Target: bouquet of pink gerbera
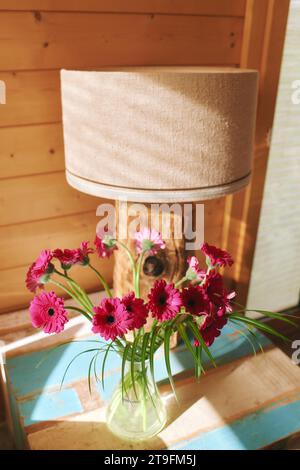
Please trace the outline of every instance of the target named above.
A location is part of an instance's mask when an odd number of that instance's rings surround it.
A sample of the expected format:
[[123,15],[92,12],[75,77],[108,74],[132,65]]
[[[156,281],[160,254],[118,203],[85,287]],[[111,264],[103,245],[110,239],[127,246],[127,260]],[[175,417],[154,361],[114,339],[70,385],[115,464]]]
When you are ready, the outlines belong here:
[[[122,375],[120,385],[113,395],[107,409],[107,422],[112,432],[128,439],[144,439],[154,435],[161,430],[166,421],[166,411],[155,382],[154,359],[155,352],[163,345],[166,368],[171,386],[175,394],[170,361],[170,340],[175,331],[179,333],[194,362],[195,375],[198,380],[203,370],[203,353],[216,365],[209,348],[221,333],[223,327],[229,322],[241,333],[245,335],[245,327],[250,334],[246,336],[250,342],[258,340],[254,327],[283,339],[287,339],[265,323],[244,316],[245,309],[239,306],[235,311],[232,306],[235,292],[228,292],[224,286],[220,268],[233,265],[233,260],[229,253],[206,243],[202,245],[201,250],[206,259],[206,269],[201,268],[198,259],[194,256],[188,257],[186,275],[174,285],[162,279],[157,280],[149,292],[146,301],[140,297],[140,272],[145,254],[154,255],[166,246],[157,230],[144,229],[135,234],[136,253],[131,253],[127,246],[109,235],[102,237],[96,236],[93,249],[86,240],[76,249],[43,250],[38,258],[29,268],[26,278],[26,285],[30,291],[35,292],[38,288],[43,289],[46,284],[57,286],[76,301],[77,306],[66,306],[63,298],[57,297],[54,291],[47,292],[43,290],[32,301],[29,308],[31,320],[34,327],[43,328],[45,333],[60,333],[68,320],[68,310],[73,310],[85,316],[91,323],[91,331],[100,336],[94,341],[95,346],[85,352],[95,352],[88,367],[89,389],[92,370],[99,381],[96,364],[98,356],[103,355],[101,376],[103,380],[106,361],[110,350],[117,352],[122,358]],[[132,267],[133,281],[133,290],[120,298],[114,297],[104,278],[91,262],[91,255],[95,253],[102,258],[109,258],[115,249],[125,249]],[[70,275],[73,265],[79,265],[94,271],[105,291],[106,295],[98,305],[93,305],[88,295]],[[282,315],[260,310],[264,315],[290,323],[292,321]],[[149,317],[153,319],[150,327],[145,328],[146,322]]]

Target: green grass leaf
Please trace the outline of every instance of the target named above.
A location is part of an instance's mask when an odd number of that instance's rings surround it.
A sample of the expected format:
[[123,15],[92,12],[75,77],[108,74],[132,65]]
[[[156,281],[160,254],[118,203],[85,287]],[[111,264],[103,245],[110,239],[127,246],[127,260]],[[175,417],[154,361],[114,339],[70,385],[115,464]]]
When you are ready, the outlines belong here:
[[295,327],[297,327],[297,324],[293,321],[288,318],[288,315],[286,316],[282,314],[268,311],[259,309],[244,309],[245,312],[254,312],[259,313],[269,318],[276,319],[283,322]]
[[202,346],[197,347],[196,345],[195,348],[195,352],[197,356],[198,361],[195,364],[195,375],[197,382],[199,382],[203,368],[202,363]]
[[60,390],[61,390],[66,376],[69,369],[76,359],[80,356],[87,353],[95,351],[99,351],[99,349],[97,348],[92,348],[94,349],[89,349],[81,352],[74,356],[72,359],[69,363],[63,375],[62,382],[61,380]]
[[208,347],[205,343],[203,339],[199,330],[195,324],[191,319],[187,319],[187,324],[188,326],[191,330],[195,337],[199,342],[207,356],[208,356],[214,367],[217,367],[216,363]]
[[185,328],[183,324],[179,324],[178,326],[178,330],[182,339],[184,342],[188,350],[191,354],[193,357],[195,364],[199,365],[198,364],[198,357],[193,347],[190,342],[190,340],[186,332]]
[[125,347],[122,359],[121,375],[122,389],[122,401],[124,401],[124,391],[126,394],[125,379],[125,369],[127,357],[131,348],[131,345],[128,343]]
[[170,361],[170,338],[173,332],[172,328],[167,327],[165,331],[164,346],[164,350],[165,362],[168,375],[168,378],[173,392],[176,400],[177,402],[178,400],[173,379]]
[[[236,328],[231,327],[228,323],[228,327],[232,329],[235,333],[236,332],[245,338],[250,345],[253,351],[253,354],[256,355],[256,348],[252,341],[251,341],[249,337],[245,332],[240,329],[235,327]],[[231,324],[235,324],[234,322],[230,322]]]
[[265,324],[253,319],[247,318],[249,317],[242,316],[235,314],[230,314],[228,319],[234,319],[241,323],[253,326],[257,329],[270,334],[271,335],[279,338],[283,340],[284,341],[291,341],[287,337],[278,332],[273,328]]
[[130,367],[131,375],[131,379],[134,392],[137,399],[138,399],[138,397],[135,385],[135,358],[136,360],[135,356],[137,348],[138,343],[139,341],[139,337],[137,336],[132,344],[131,351],[131,358],[130,356],[131,363]]
[[91,373],[92,367],[98,353],[96,353],[91,360],[89,365],[88,372],[88,386],[90,395],[92,395],[91,386]]
[[111,342],[107,347],[105,352],[102,364],[101,378],[102,386],[103,391],[104,389],[104,383],[105,367],[107,358],[109,351],[113,346],[113,342]]

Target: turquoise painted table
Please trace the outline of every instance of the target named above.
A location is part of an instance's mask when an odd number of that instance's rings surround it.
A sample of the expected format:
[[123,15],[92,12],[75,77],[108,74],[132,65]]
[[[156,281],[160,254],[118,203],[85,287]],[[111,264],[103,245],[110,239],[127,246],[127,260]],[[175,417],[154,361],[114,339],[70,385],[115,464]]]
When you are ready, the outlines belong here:
[[[219,366],[202,376],[200,383],[195,383],[192,374],[192,364],[189,354],[181,344],[173,351],[171,359],[179,400],[177,404],[169,388],[162,352],[158,352],[155,365],[162,394],[167,404],[169,415],[168,425],[156,438],[134,445],[113,436],[107,429],[105,423],[105,405],[120,377],[120,358],[111,351],[108,357],[104,388],[94,382],[92,395],[89,394],[86,377],[87,367],[91,358],[90,354],[81,355],[70,368],[62,391],[60,387],[63,374],[70,360],[77,354],[90,346],[82,340],[58,348],[48,354],[45,350],[9,358],[6,367],[11,415],[17,447],[35,449],[202,449],[255,449],[262,448],[300,430],[300,370],[278,349],[261,335],[260,340],[266,352],[254,356],[251,346],[246,339],[227,327],[224,334],[213,343],[212,352]],[[101,368],[101,359],[97,365]]]

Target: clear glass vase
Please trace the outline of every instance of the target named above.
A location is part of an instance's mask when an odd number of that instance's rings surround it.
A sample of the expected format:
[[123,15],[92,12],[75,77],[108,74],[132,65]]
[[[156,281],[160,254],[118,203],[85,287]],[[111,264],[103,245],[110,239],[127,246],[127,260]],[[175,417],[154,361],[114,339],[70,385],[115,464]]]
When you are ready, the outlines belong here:
[[131,362],[126,362],[123,386],[121,381],[111,398],[106,411],[106,417],[107,425],[111,432],[123,439],[134,441],[144,440],[154,436],[162,430],[166,423],[167,417],[166,409],[153,378],[149,371],[149,364],[146,362],[146,379],[142,372],[142,367],[140,362],[135,362],[133,368],[133,375],[131,368]]

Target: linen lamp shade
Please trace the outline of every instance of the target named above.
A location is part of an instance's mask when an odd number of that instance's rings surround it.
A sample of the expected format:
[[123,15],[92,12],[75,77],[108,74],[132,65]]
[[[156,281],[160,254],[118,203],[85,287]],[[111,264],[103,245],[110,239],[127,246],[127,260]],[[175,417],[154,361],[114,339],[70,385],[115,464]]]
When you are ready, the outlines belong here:
[[218,197],[237,191],[246,185],[250,179],[255,122],[258,75],[256,71],[232,68],[184,67],[132,67],[97,71],[61,71],[63,122],[67,182],[76,189],[95,196],[144,202],[187,202]]

